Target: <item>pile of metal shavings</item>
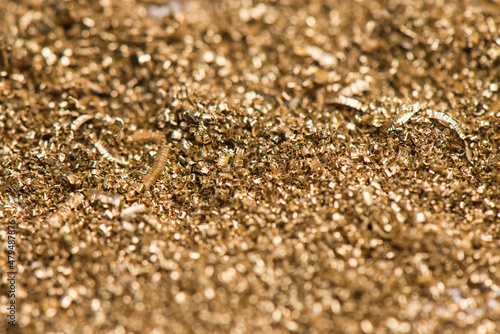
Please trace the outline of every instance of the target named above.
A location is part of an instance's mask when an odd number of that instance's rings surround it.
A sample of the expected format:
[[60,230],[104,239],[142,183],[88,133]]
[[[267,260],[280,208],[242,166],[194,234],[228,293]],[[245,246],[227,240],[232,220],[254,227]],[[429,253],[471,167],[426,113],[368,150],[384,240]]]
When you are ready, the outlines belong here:
[[[17,330],[28,333],[326,333],[498,333],[500,329],[500,17],[496,1],[389,0],[329,1],[150,1],[120,0],[80,1],[4,0],[0,24],[0,201],[2,226],[13,218],[17,225]],[[1,293],[0,308],[4,326],[8,295]],[[6,247],[2,246],[0,266],[6,268]],[[7,287],[5,270],[1,268],[2,292]],[[1,229],[0,238],[5,245],[6,229]]]

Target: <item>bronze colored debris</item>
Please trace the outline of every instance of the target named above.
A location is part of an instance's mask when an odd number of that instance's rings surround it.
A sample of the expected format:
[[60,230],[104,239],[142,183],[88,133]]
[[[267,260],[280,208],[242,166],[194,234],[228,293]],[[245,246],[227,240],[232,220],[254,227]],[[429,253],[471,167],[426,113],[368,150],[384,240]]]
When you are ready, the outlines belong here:
[[[1,329],[16,333],[500,333],[500,11],[497,1],[366,0],[352,1],[156,0],[2,1],[0,20],[0,219],[3,228],[0,233]],[[16,221],[16,328],[7,325],[7,224]]]

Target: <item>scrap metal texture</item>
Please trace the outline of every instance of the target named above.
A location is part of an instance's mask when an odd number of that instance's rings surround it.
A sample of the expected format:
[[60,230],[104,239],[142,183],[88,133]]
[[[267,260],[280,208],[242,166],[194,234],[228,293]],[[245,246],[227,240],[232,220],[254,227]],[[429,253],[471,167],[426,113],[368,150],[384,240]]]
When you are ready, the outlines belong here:
[[[143,0],[0,0],[0,227],[1,327],[26,333],[500,333],[500,5],[498,1],[392,0],[259,1],[247,0]],[[17,328],[7,326],[7,223],[13,219],[17,226]]]

